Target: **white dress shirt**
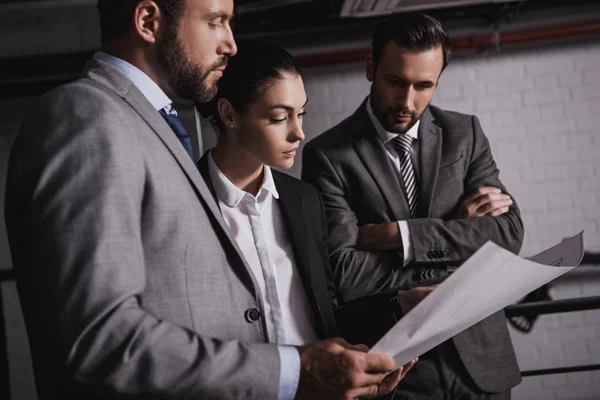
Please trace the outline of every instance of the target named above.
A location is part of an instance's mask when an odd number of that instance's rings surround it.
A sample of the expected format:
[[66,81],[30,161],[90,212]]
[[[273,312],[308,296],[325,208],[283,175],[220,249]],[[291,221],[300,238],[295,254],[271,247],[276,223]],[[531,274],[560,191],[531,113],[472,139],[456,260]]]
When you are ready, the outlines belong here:
[[[400,134],[386,131],[374,114],[371,104],[370,96],[367,100],[367,114],[376,131],[379,138],[383,144],[388,157],[392,163],[397,174],[398,180],[403,180],[400,167],[400,156],[394,148],[391,141]],[[398,224],[403,246],[403,266],[408,265],[414,258],[412,240],[407,221],[400,220]],[[415,150],[418,148],[418,129],[420,125],[420,120],[416,120],[418,121],[405,133],[413,137],[411,156],[414,172],[418,182],[419,171],[418,170],[418,151]]]
[[172,106],[172,101],[156,83],[142,71],[135,66],[119,58],[103,52],[96,52],[93,57],[96,60],[107,63],[116,69],[129,79],[141,92],[150,102],[157,111],[166,108],[168,112]]
[[[215,163],[210,151],[208,156],[208,169],[223,217],[246,260],[258,284],[263,297],[264,316],[270,341],[282,345],[304,345],[318,340],[314,325],[314,317],[296,265],[292,247],[287,237],[282,213],[277,200],[279,196],[270,168],[265,165],[263,181],[256,196],[238,188],[221,172]],[[300,371],[299,353],[293,348],[280,346],[280,350],[294,350],[296,360],[292,360],[294,354],[291,352],[282,357],[282,374],[289,374],[286,380],[297,382],[293,389],[288,384],[285,393],[280,390],[279,399],[294,398]],[[284,372],[284,361],[287,365]]]
[[[133,65],[121,59],[103,52],[98,52],[94,54],[94,59],[108,64],[115,68],[133,83],[147,99],[157,111],[164,108],[167,113],[173,113],[172,106],[172,101],[157,84],[142,71]],[[300,361],[298,352],[295,347],[287,346],[278,346],[280,361],[280,372],[278,400],[292,400],[295,396],[299,382],[300,370]],[[293,329],[289,336],[294,340],[299,340],[294,336]],[[307,333],[305,337],[310,337]],[[312,324],[306,326],[312,327]]]

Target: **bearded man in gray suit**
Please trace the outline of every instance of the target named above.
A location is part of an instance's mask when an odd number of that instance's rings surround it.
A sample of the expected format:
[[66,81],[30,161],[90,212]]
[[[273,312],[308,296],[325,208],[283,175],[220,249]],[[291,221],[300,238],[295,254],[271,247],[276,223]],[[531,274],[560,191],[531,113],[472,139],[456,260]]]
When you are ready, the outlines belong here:
[[[306,144],[303,150],[303,179],[315,185],[322,194],[328,218],[330,259],[338,288],[338,296],[347,311],[339,313],[338,324],[343,336],[352,342],[372,344],[388,330],[397,318],[413,306],[489,239],[515,253],[519,253],[524,233],[519,210],[503,186],[486,137],[476,116],[442,110],[429,104],[450,56],[450,41],[438,21],[424,14],[404,14],[379,24],[373,36],[373,50],[366,63],[366,77],[372,84],[370,94],[353,115]],[[510,397],[510,389],[520,382],[520,375],[503,312],[499,312],[422,356],[415,367],[399,385],[395,399],[481,399]]]
[[[403,376],[402,368],[388,375],[396,366],[392,357],[366,353],[364,346],[351,345],[340,338],[324,340],[337,335],[332,305],[327,291],[326,268],[320,268],[311,278],[320,285],[302,286],[313,305],[311,319],[321,341],[296,347],[270,342],[265,325],[265,302],[258,284],[222,218],[220,210],[195,165],[190,139],[170,103],[175,96],[199,102],[210,100],[216,92],[216,82],[236,48],[229,22],[233,13],[233,0],[99,0],[103,49],[87,64],[82,77],[43,96],[17,137],[10,157],[6,201],[6,219],[19,292],[30,340],[39,397],[43,399],[297,399],[371,397],[389,392]],[[290,294],[277,292],[284,299]]]

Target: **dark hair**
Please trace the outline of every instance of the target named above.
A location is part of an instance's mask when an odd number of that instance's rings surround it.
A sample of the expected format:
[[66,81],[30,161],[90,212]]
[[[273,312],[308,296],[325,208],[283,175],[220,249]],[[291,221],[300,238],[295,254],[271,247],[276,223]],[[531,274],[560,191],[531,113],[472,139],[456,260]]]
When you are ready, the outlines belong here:
[[[104,42],[115,39],[124,34],[130,29],[135,8],[141,0],[98,0],[97,5],[100,17],[101,39]],[[164,14],[168,25],[176,24],[183,13],[184,6],[187,0],[153,0]]]
[[439,21],[431,16],[421,13],[406,13],[388,19],[379,24],[375,30],[372,40],[374,69],[376,69],[379,63],[383,49],[391,39],[398,45],[414,51],[426,51],[441,46],[443,54],[443,71],[448,64],[451,53],[450,40]]
[[220,129],[224,127],[216,106],[220,98],[227,99],[237,112],[244,113],[252,103],[258,99],[268,85],[275,81],[283,78],[287,75],[298,76],[300,72],[291,55],[283,48],[265,41],[252,40],[238,43],[238,50],[236,55],[228,60],[228,64],[222,76],[217,83],[218,89],[216,96],[209,102],[195,105],[202,116],[211,120],[210,121]]

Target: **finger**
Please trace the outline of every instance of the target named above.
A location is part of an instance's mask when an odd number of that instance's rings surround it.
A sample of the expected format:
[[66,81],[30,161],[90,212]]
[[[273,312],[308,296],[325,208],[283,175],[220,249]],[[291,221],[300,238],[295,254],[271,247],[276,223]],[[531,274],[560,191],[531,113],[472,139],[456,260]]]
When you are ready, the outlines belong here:
[[468,196],[466,197],[464,201],[468,203],[486,194],[491,193],[501,193],[501,190],[495,187],[481,187]]
[[403,367],[401,367],[386,376],[378,387],[378,391],[377,396],[382,396],[392,391],[398,384],[402,380],[406,373]]
[[496,209],[484,215],[491,216],[498,216],[508,212],[509,208],[510,207],[503,207]]
[[365,356],[366,367],[365,370],[374,373],[387,373],[394,370],[396,367],[396,363],[393,357],[386,355],[378,353],[367,353]]
[[374,384],[367,387],[357,388],[352,390],[347,393],[347,397],[353,399],[358,399],[356,400],[367,398],[373,398],[378,396],[378,390],[379,384]]
[[403,366],[403,369],[402,380],[408,372],[412,369],[417,362],[419,358],[415,358],[408,363]]
[[513,203],[512,199],[508,198],[509,199],[502,199],[494,200],[484,203],[480,206],[477,208],[477,212],[483,213],[484,215],[493,211],[497,209],[505,207],[509,207]]
[[355,372],[348,375],[347,385],[349,389],[360,389],[367,388],[374,385],[379,385],[383,381],[387,374],[387,372],[381,373],[371,373],[362,371],[364,372]]
[[474,206],[478,209],[483,206],[488,205],[492,203],[505,202],[509,202],[507,201],[513,202],[509,195],[492,193],[493,194],[487,194],[476,199],[469,205]]
[[352,349],[356,351],[365,352],[365,353],[369,351],[369,347],[363,344],[352,345]]

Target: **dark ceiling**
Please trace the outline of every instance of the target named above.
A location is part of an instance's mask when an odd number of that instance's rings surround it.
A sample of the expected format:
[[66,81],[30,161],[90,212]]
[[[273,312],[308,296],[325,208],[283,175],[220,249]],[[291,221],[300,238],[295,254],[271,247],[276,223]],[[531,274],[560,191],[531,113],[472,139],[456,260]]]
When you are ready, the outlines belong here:
[[[362,18],[340,18],[343,0],[234,0],[237,8],[234,20],[234,31],[237,41],[259,37],[281,44],[291,50],[327,46],[331,49],[349,42],[367,43],[376,24],[384,17]],[[529,0],[506,2],[496,2],[489,0],[486,4],[431,9],[426,12],[441,20],[452,38],[500,30],[507,31],[529,27],[574,24],[591,20],[600,25],[600,0]],[[50,54],[35,56],[4,58],[0,64],[0,97],[38,93],[77,75],[85,62],[96,49],[91,48],[68,54]],[[45,0],[61,4],[78,4],[83,7],[94,7],[95,0]],[[26,0],[0,0],[0,14],[4,5],[25,4]],[[30,0],[32,5],[42,3]],[[252,12],[252,7],[261,9]],[[285,5],[294,1],[299,3]]]

